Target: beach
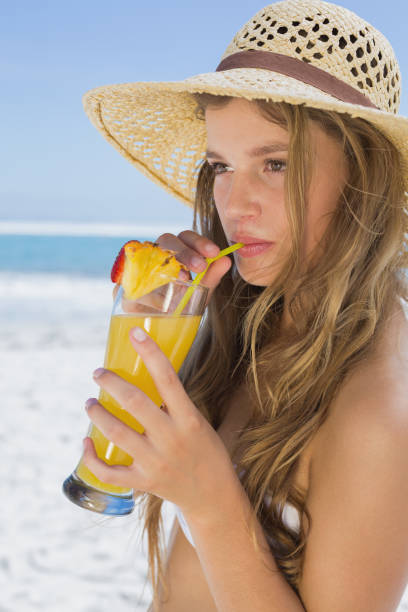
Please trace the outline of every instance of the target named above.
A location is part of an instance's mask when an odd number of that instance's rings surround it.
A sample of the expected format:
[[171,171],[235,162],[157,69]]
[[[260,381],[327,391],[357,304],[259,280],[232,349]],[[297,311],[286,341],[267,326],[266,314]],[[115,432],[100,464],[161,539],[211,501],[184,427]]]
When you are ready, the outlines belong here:
[[[0,394],[5,399],[0,429],[3,453],[1,487],[2,517],[0,524],[0,578],[1,590],[0,612],[109,612],[146,611],[151,600],[151,588],[147,581],[147,543],[141,540],[141,529],[137,511],[127,517],[107,518],[84,510],[70,503],[61,492],[62,482],[73,470],[81,454],[81,444],[90,423],[83,408],[87,398],[97,395],[98,389],[92,379],[92,370],[102,365],[112,299],[112,284],[107,277],[69,275],[61,273],[30,273],[1,271],[0,276]],[[165,531],[168,538],[174,515],[165,502]],[[399,612],[408,611],[408,592],[399,606]]]
[[[147,579],[147,546],[141,539],[140,523],[136,512],[126,517],[108,518],[84,510],[70,503],[61,492],[62,482],[72,471],[81,454],[81,442],[87,431],[89,422],[84,409],[85,399],[98,393],[92,378],[93,369],[102,365],[110,310],[112,285],[109,280],[40,275],[9,274],[1,273],[0,278],[0,348],[0,395],[6,399],[0,433],[3,451],[1,487],[2,517],[0,524],[0,583],[2,587],[0,612],[30,612],[36,610],[65,612],[145,611],[151,600],[151,591]],[[165,524],[168,534],[172,519],[171,511],[167,508]]]

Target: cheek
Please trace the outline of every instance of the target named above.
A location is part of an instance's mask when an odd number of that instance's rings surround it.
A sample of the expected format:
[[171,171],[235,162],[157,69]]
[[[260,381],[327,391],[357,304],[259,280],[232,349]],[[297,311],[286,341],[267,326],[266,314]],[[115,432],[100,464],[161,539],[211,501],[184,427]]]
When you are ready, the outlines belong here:
[[228,181],[227,177],[222,177],[220,176],[215,178],[214,182],[213,191],[214,200],[219,213],[220,215],[228,195],[229,186],[228,188]]
[[256,204],[267,219],[272,216],[277,220],[286,215],[285,205],[284,202],[285,198],[284,175],[282,174],[270,175],[264,178],[257,176],[248,176],[240,179],[238,187],[236,181],[232,175],[226,173],[220,175],[215,178],[213,186],[213,194],[215,203],[219,214],[232,204],[238,204],[242,205],[246,203],[250,206]]
[[348,177],[348,167],[343,153],[338,144],[324,135],[320,135],[320,146],[316,155],[315,166],[315,170],[311,181],[308,200],[307,229],[309,240],[315,242],[321,239],[336,209],[340,202],[342,192]]
[[321,239],[329,224],[333,214],[339,204],[343,183],[339,184],[331,182],[326,178],[312,185],[309,200],[309,208],[307,216],[306,229],[306,243],[309,250]]

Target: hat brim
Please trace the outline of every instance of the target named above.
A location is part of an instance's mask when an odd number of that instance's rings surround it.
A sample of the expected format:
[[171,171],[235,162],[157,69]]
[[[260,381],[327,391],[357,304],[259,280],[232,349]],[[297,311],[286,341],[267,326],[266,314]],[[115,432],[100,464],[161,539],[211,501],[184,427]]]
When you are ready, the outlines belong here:
[[203,92],[218,95],[241,97],[248,99],[265,99],[277,102],[283,101],[293,104],[303,104],[315,108],[335,111],[366,119],[387,136],[400,152],[405,180],[405,188],[408,192],[408,118],[383,111],[341,101],[311,86],[292,78],[268,70],[248,68],[240,68],[226,71],[196,75],[183,81],[165,82],[141,82],[104,86],[88,91],[83,98],[84,108],[91,121],[109,142],[127,159],[145,175],[191,208],[194,201],[196,180],[201,163],[205,155],[206,143],[205,123],[196,115],[196,104],[191,94]]

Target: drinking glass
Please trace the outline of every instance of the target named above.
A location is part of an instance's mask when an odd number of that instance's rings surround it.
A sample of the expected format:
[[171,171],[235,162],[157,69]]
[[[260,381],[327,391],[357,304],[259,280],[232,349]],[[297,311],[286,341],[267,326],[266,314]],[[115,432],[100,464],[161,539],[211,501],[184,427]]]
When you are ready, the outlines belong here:
[[[180,368],[196,335],[206,304],[208,288],[201,285],[194,285],[190,282],[173,279],[150,293],[135,300],[126,300],[121,286],[115,298],[112,312],[105,356],[104,367],[116,373],[142,390],[158,406],[162,406],[162,400],[146,367],[130,341],[129,332],[135,326],[142,327],[159,346],[168,358],[176,371]],[[72,502],[84,508],[97,512],[110,515],[123,515],[132,512],[134,505],[133,490],[101,482],[86,466],[81,459],[76,468],[63,484],[63,491]],[[92,423],[88,434],[93,440],[98,457],[110,465],[130,465],[133,459],[125,452],[106,438]],[[145,431],[143,426],[114,400],[107,392],[101,389],[98,401],[115,416],[141,434]],[[188,300],[180,315],[178,306],[187,290],[189,293]]]

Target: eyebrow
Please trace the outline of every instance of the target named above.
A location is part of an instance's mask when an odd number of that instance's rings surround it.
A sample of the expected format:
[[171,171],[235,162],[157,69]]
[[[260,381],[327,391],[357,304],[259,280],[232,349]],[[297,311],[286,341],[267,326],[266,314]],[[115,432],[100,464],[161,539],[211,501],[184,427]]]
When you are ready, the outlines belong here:
[[[260,157],[272,153],[288,151],[288,144],[279,142],[255,148],[246,152],[249,157]],[[216,152],[207,149],[206,154],[207,157],[216,158],[222,158],[223,156]]]

